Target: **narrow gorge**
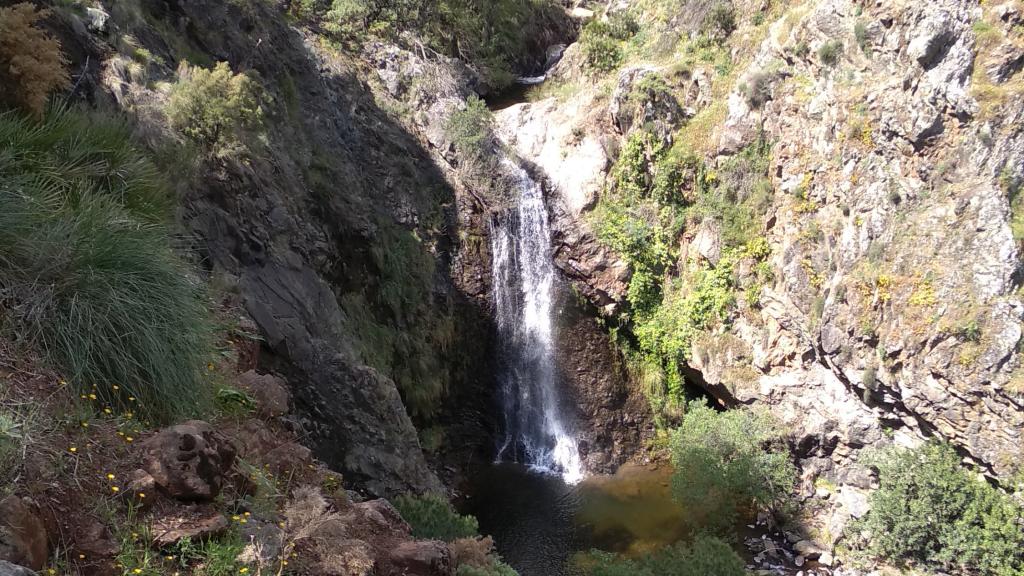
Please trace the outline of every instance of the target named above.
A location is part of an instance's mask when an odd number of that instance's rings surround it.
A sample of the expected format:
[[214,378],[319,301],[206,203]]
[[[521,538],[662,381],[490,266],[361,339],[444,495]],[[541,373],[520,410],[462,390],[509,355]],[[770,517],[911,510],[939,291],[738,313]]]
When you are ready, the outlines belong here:
[[1024,196],[1024,4],[1019,0],[803,0],[0,0],[0,576],[68,575],[549,576],[748,576],[1024,575]]

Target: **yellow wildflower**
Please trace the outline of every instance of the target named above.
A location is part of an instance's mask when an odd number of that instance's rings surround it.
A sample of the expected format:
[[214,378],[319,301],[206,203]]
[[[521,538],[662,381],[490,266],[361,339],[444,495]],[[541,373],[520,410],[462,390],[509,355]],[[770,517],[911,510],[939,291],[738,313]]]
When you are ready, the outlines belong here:
[[92,394],[92,393],[88,395],[89,399],[94,400],[98,399],[97,398],[96,394]]
[[106,478],[109,480],[113,480],[115,479],[115,475],[111,473],[107,473]]
[[119,492],[119,487],[115,486],[112,486],[111,488],[112,492],[116,493]]
[[71,453],[76,453],[77,451],[77,447],[73,446],[72,446],[68,448]]

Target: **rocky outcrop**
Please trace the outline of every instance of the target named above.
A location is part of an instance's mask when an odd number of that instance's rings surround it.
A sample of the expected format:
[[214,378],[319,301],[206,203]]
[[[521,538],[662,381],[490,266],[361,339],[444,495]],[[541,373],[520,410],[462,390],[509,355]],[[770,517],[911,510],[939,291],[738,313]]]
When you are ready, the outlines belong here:
[[628,461],[641,459],[646,441],[653,436],[654,429],[651,411],[644,393],[631,384],[624,360],[596,319],[594,311],[574,301],[563,303],[559,311],[557,363],[561,371],[561,380],[566,384],[570,398],[577,413],[576,432],[581,458],[586,470],[595,473],[614,473],[617,468]]
[[[71,25],[61,36],[75,69],[86,70],[76,89],[90,100],[109,99],[135,119],[140,137],[158,147],[175,138],[161,112],[167,96],[156,85],[174,81],[182,45],[199,54],[260,78],[267,133],[238,158],[202,158],[199,177],[184,186],[181,216],[208,270],[247,311],[263,341],[263,354],[247,353],[238,360],[248,369],[274,373],[288,382],[297,418],[315,451],[352,480],[379,494],[442,489],[422,455],[412,417],[420,416],[401,394],[420,384],[409,374],[415,366],[430,366],[429,375],[454,398],[480,396],[478,375],[465,367],[486,365],[488,318],[471,296],[483,280],[454,253],[463,224],[451,206],[453,191],[419,140],[378,106],[374,96],[352,70],[352,56],[325,48],[316,38],[286,24],[283,4],[144,1],[138,11],[112,4],[104,35],[89,35],[85,26]],[[386,290],[396,282],[408,282],[408,269],[384,270],[398,248],[412,252],[394,257],[431,261],[421,286],[411,287],[423,304],[414,312],[389,305]],[[452,345],[421,341],[416,351],[403,353],[377,340],[381,326],[427,339],[446,330],[454,335]],[[130,66],[113,41],[128,29],[153,60],[141,70]],[[258,398],[261,408],[277,414],[288,408],[276,388],[273,398]],[[459,424],[460,417],[431,413]],[[158,30],[148,22],[167,23]],[[399,91],[401,81],[387,84]]]
[[[1023,447],[1024,403],[1019,352],[1024,308],[1019,298],[1020,246],[1011,229],[1011,203],[1024,177],[1024,110],[1019,83],[1021,41],[1009,22],[1020,16],[1012,5],[982,7],[960,0],[905,4],[824,0],[792,9],[770,25],[722,103],[723,121],[707,133],[712,167],[764,136],[774,143],[770,172],[774,189],[763,222],[774,278],[754,302],[742,303],[725,324],[703,334],[693,342],[689,363],[709,391],[726,403],[765,405],[788,426],[802,471],[801,493],[807,500],[821,544],[832,545],[849,519],[863,514],[874,478],[859,462],[861,448],[895,443],[909,445],[935,435],[950,441],[990,478],[1007,478],[1019,471]],[[591,303],[610,313],[624,308],[625,271],[618,290],[605,290],[608,264],[590,244],[575,239],[588,234],[588,208],[602,191],[602,175],[565,178],[579,152],[569,135],[574,128],[613,151],[622,140],[611,126],[632,129],[634,116],[621,112],[622,97],[606,108],[597,94],[585,89],[565,101],[547,100],[515,107],[498,115],[517,150],[550,176],[552,194],[566,205],[557,219],[560,263]],[[722,253],[721,231],[707,222],[683,234],[680,266],[691,260],[715,263]],[[641,70],[666,73],[648,65],[625,70],[615,93],[622,94]],[[683,109],[708,105],[709,92],[680,103]],[[843,45],[835,62],[825,60],[819,47]],[[815,480],[835,489],[816,490]]]

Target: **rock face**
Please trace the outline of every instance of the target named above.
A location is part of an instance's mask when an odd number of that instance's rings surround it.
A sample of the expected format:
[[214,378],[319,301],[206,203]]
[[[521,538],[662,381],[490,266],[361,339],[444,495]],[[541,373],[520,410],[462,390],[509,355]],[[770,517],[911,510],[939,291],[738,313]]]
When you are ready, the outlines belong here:
[[[409,399],[425,379],[437,379],[428,384],[468,403],[484,393],[479,367],[487,365],[488,321],[486,313],[470,296],[482,279],[455,254],[460,229],[459,214],[451,208],[454,192],[420,141],[377,105],[374,95],[353,74],[348,56],[326,49],[287,24],[281,3],[230,3],[194,0],[142,3],[146,18],[111,8],[109,29],[130,24],[155,61],[177,63],[184,55],[174,52],[181,40],[214,60],[257,76],[266,95],[267,133],[239,158],[204,158],[200,173],[182,200],[182,218],[212,276],[221,280],[254,320],[264,347],[239,359],[247,368],[281,375],[290,389],[295,422],[304,428],[315,452],[360,487],[382,495],[442,488],[422,455],[412,417],[447,419],[461,425],[458,416],[417,409]],[[168,137],[166,119],[149,111],[160,110],[167,96],[152,87],[175,78],[174,67],[156,64],[145,69],[143,81],[126,76],[102,37],[66,41],[75,69],[92,66],[80,87],[90,100],[112,99],[156,142]],[[289,403],[278,387],[253,379],[262,410],[283,414]],[[392,89],[401,90],[403,78],[383,79]],[[406,264],[421,264],[418,285]],[[405,305],[410,294],[422,301],[414,311]],[[380,342],[381,327],[391,328],[390,342]],[[168,22],[158,31],[144,21]],[[426,365],[424,378],[409,372]],[[417,338],[414,350],[398,349]],[[394,298],[394,286],[409,290]],[[95,62],[108,62],[100,72]]]
[[[1020,97],[1021,42],[1009,39],[1016,10],[951,0],[912,4],[823,0],[791,11],[775,22],[722,106],[726,116],[712,133],[712,165],[744,149],[763,133],[774,144],[770,173],[775,187],[763,222],[774,278],[751,306],[734,313],[727,324],[703,334],[692,344],[690,367],[700,372],[707,390],[727,404],[765,405],[789,427],[802,472],[801,493],[821,503],[821,544],[832,545],[848,518],[863,515],[874,478],[858,461],[861,448],[891,444],[911,445],[934,435],[952,442],[987,475],[1006,479],[1019,471],[1024,445],[1024,381],[1019,352],[1024,311],[1019,295],[1021,262],[1010,203],[1024,179],[1024,105]],[[607,277],[616,257],[596,246],[589,232],[587,208],[601,192],[602,176],[564,178],[579,153],[570,137],[574,126],[610,151],[623,141],[615,127],[635,130],[631,115],[623,116],[620,97],[610,104],[585,89],[567,101],[546,100],[501,111],[497,118],[518,151],[548,176],[553,199],[560,266],[592,304],[611,315],[622,309],[629,272],[623,269],[613,290]],[[721,230],[704,225],[687,231],[681,251],[688,258],[714,263],[721,253]],[[817,48],[836,39],[846,46],[835,65],[822,62]],[[827,479],[837,491],[815,497],[814,479]],[[624,71],[616,93],[624,93],[638,70]],[[696,96],[679,105],[700,110],[708,101]],[[1003,39],[978,36],[985,27],[997,27]],[[669,122],[677,112],[643,108]],[[752,105],[749,87],[756,82],[759,101]]]
[[259,374],[253,369],[240,375],[237,382],[240,387],[254,396],[260,414],[268,417],[285,415],[288,411],[290,396],[284,380],[269,374]]
[[43,523],[30,504],[21,498],[12,495],[0,500],[0,560],[38,570],[43,568],[47,561],[49,553],[47,532]]
[[454,574],[450,551],[447,545],[438,541],[411,541],[401,543],[392,551],[390,559],[393,565],[393,571],[389,573],[394,575],[423,576],[450,576]]
[[585,469],[597,473],[613,473],[617,467],[641,454],[645,440],[653,436],[652,416],[647,400],[641,391],[631,385],[622,357],[609,341],[606,333],[594,317],[594,313],[573,302],[562,305],[559,312],[557,362],[561,372],[561,379],[568,387],[569,395],[578,413],[576,427],[579,450]]
[[237,450],[226,438],[214,431],[210,425],[201,421],[192,421],[163,429],[143,444],[143,466],[159,488],[172,498],[188,501],[209,501],[218,495],[224,482],[224,475],[232,468]]

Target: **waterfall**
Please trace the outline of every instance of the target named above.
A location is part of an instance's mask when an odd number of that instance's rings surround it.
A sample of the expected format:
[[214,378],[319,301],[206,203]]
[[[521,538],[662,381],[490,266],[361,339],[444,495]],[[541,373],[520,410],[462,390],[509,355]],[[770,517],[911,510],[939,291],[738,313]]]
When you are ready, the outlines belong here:
[[538,470],[560,474],[567,483],[575,483],[582,479],[583,473],[576,441],[566,423],[560,405],[555,368],[553,306],[555,271],[550,250],[550,232],[541,187],[520,167],[506,160],[506,166],[513,173],[520,196],[517,206],[492,219],[490,237],[493,262],[493,288],[502,358],[500,376],[501,396],[505,427],[504,437],[496,459],[520,461]]

